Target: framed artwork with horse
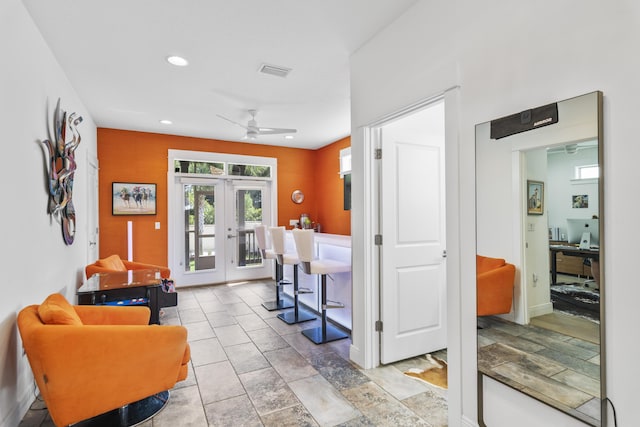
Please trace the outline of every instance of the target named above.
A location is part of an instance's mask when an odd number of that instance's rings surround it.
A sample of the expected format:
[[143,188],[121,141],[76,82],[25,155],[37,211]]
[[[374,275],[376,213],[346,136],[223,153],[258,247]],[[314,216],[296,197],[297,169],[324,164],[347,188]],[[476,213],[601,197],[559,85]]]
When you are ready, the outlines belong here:
[[156,215],[156,184],[148,183],[112,182],[112,215]]

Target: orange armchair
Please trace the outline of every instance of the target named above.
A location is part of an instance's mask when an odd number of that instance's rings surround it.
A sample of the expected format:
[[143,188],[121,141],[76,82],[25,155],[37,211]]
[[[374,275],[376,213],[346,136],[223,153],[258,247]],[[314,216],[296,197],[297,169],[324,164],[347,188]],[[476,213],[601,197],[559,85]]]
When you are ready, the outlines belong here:
[[167,267],[157,265],[138,262],[134,262],[123,260],[116,254],[99,260],[94,263],[86,266],[85,271],[86,279],[97,273],[107,273],[115,271],[123,271],[141,269],[152,269],[160,271],[161,278],[170,278],[170,269]]
[[190,350],[187,340],[187,330],[181,326],[170,326],[148,325],[150,313],[148,307],[136,306],[127,307],[70,305],[61,294],[52,294],[40,305],[30,305],[20,311],[17,322],[24,348],[38,387],[56,426],[65,426],[105,413],[170,389],[179,381],[186,379]]
[[478,255],[476,257],[477,281],[477,316],[484,316],[498,314],[508,314],[511,310],[513,298],[515,275],[515,266],[506,262],[504,259],[487,257]]

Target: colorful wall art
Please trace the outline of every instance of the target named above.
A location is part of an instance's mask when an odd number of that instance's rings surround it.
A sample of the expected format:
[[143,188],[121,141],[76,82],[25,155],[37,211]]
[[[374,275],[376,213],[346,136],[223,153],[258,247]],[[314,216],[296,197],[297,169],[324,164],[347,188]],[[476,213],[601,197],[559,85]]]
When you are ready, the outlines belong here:
[[[48,213],[53,216],[62,227],[62,233],[65,244],[69,245],[73,243],[75,235],[76,215],[72,200],[74,175],[76,168],[74,153],[81,140],[77,127],[82,121],[82,117],[73,112],[68,117],[66,112],[60,108],[60,99],[58,99],[53,118],[54,141],[47,139],[41,142],[47,147],[49,156],[48,168],[49,196]],[[71,139],[66,141],[67,124],[72,134]]]

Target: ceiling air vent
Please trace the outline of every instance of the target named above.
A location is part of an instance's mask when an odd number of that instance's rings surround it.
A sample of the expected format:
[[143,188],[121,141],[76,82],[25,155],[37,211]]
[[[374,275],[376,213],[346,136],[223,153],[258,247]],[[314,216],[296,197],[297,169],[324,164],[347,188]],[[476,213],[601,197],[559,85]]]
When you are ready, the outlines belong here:
[[283,67],[265,64],[262,64],[259,69],[259,72],[283,78],[288,76],[292,69],[290,68]]

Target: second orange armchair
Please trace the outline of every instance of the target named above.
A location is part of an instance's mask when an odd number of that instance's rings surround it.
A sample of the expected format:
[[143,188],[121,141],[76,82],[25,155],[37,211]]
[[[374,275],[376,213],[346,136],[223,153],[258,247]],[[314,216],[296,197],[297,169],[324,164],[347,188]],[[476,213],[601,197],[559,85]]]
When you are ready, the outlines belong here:
[[498,314],[506,314],[510,312],[512,306],[514,290],[515,272],[515,266],[500,258],[494,258],[476,255],[477,293],[477,315],[482,316]]
[[115,271],[119,271],[121,272],[129,270],[146,269],[154,269],[159,271],[162,278],[170,278],[170,270],[168,267],[138,262],[123,260],[117,254],[98,260],[92,264],[86,266],[85,270],[86,278],[88,278],[97,273],[107,273]]

